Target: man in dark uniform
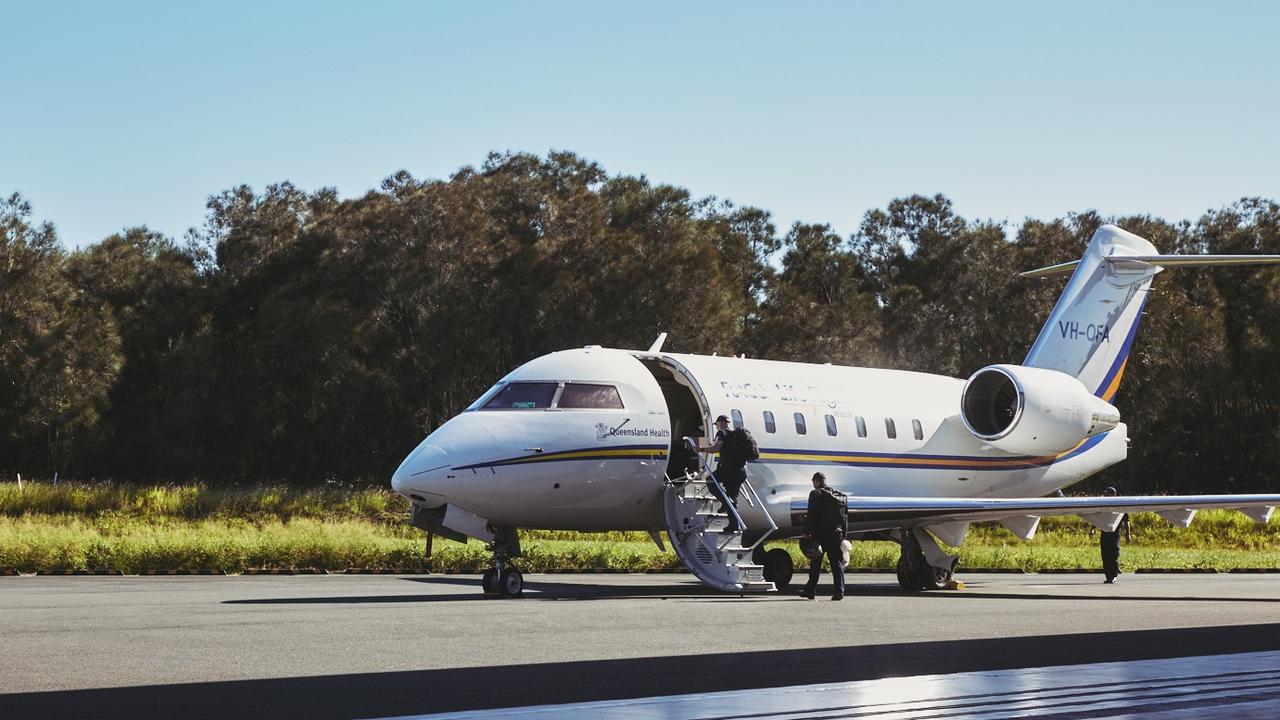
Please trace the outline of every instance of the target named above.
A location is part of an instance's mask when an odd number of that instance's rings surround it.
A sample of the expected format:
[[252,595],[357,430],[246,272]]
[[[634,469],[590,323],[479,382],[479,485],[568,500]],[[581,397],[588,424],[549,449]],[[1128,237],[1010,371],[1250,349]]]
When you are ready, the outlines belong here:
[[[847,532],[847,502],[843,494],[826,486],[824,473],[818,472],[812,476],[813,489],[808,497],[808,510],[806,516],[806,536],[817,540],[821,550],[829,560],[834,586],[832,600],[842,600],[845,590],[841,545]],[[811,562],[808,581],[799,594],[808,599],[813,599],[821,569],[821,554]]]
[[[1120,548],[1120,537],[1122,530],[1127,536],[1129,516],[1124,513],[1114,531],[1104,531],[1100,533],[1100,549],[1106,584],[1113,584],[1121,571],[1119,566]],[[1104,496],[1114,496],[1118,493],[1114,487],[1108,487],[1103,492]]]
[[707,485],[723,505],[723,510],[730,515],[727,530],[732,533],[739,529],[735,513],[729,511],[730,503],[736,510],[738,497],[742,486],[746,479],[745,465],[748,459],[743,453],[726,452],[730,424],[729,417],[720,414],[715,421],[717,432],[712,445],[699,447],[699,452],[711,452],[720,453],[716,469],[713,473],[713,481]]

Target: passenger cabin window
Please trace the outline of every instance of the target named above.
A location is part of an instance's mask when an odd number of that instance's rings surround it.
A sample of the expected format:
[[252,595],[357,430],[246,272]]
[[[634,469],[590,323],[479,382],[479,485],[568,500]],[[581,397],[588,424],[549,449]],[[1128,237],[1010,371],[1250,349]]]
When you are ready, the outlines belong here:
[[776,433],[776,424],[774,414],[770,411],[764,411],[763,414],[764,426],[767,433]]
[[545,409],[551,407],[559,383],[549,382],[513,382],[506,385],[484,404],[482,410],[533,409]]
[[571,383],[566,383],[557,403],[557,407],[568,409],[625,409],[616,386],[602,385]]
[[867,428],[865,420],[862,416],[856,416],[855,421],[856,429],[858,437],[864,438],[867,437]]
[[914,438],[917,440],[923,440],[924,436],[921,421],[917,419],[912,419],[912,425]]
[[794,413],[796,433],[799,435],[804,435],[807,433],[807,429],[804,416],[802,413]]
[[889,439],[896,439],[897,435],[895,421],[891,418],[885,418],[886,434]]
[[731,410],[732,425],[734,429],[741,429],[744,424],[742,415],[740,411],[736,409]]
[[837,429],[836,420],[834,416],[827,414],[825,418],[826,427],[828,435],[833,437],[837,436]]

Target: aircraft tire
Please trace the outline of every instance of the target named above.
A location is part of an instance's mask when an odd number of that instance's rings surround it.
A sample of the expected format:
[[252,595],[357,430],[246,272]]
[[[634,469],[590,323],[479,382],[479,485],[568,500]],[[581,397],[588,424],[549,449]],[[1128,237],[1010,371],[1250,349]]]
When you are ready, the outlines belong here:
[[916,580],[916,575],[906,560],[906,558],[900,557],[896,567],[896,574],[900,587],[904,590],[910,592],[918,591],[920,588]]
[[489,568],[482,576],[482,591],[487,596],[496,596],[500,594],[499,589],[499,576],[498,571],[494,568]]
[[521,572],[515,568],[508,568],[501,573],[498,584],[501,596],[511,598],[516,598],[521,596],[523,591],[523,577]]
[[932,590],[941,590],[946,589],[947,585],[951,579],[951,572],[944,568],[936,568],[928,565],[924,565],[919,568],[919,572],[917,576],[920,589],[927,591]]
[[790,555],[785,549],[775,548],[765,552],[762,563],[764,579],[773,582],[778,592],[785,592],[789,589],[794,573],[794,563]]

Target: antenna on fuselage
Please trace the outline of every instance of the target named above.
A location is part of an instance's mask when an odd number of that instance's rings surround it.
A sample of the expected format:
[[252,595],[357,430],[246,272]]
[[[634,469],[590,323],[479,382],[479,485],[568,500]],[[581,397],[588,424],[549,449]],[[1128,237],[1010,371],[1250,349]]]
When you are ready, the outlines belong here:
[[663,345],[668,335],[669,334],[662,331],[649,348],[647,352],[652,353],[656,353],[660,352]]

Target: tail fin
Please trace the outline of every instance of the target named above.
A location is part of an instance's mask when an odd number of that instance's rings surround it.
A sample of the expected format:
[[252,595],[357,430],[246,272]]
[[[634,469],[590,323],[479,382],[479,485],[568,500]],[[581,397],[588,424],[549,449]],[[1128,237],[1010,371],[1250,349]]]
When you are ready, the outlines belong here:
[[1112,225],[1104,225],[1096,231],[1081,259],[1023,273],[1024,277],[1039,277],[1074,271],[1067,285],[1023,363],[1027,366],[1061,371],[1076,377],[1098,397],[1110,402],[1118,389],[1137,330],[1152,279],[1166,267],[1178,267],[1280,263],[1280,255],[1160,255],[1149,241]]

